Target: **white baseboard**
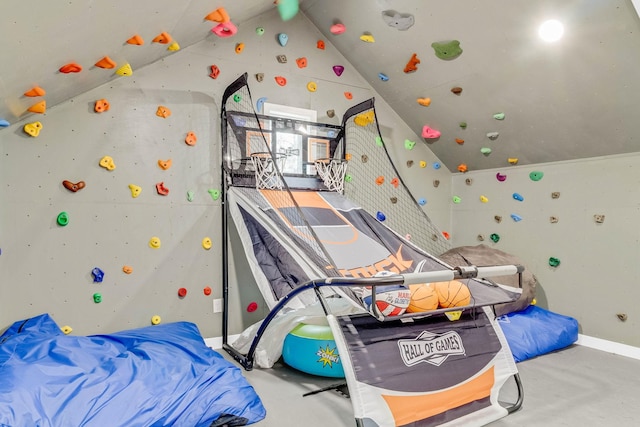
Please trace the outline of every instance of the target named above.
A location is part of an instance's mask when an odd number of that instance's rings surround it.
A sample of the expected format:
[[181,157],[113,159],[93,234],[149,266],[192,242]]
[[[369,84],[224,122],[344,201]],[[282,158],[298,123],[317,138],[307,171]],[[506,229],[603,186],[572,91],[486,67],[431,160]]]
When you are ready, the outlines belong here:
[[579,334],[576,344],[619,355],[640,360],[640,348],[624,344]]
[[[206,345],[210,348],[218,350],[217,349],[222,349],[222,337],[212,337],[210,338],[205,338],[204,340]],[[231,344],[241,335],[237,334],[236,335],[232,335],[228,336],[228,342]]]

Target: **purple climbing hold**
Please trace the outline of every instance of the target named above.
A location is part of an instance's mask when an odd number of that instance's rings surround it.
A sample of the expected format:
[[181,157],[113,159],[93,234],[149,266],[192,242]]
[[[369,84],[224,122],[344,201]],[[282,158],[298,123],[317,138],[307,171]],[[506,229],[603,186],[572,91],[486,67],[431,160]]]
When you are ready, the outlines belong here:
[[338,76],[341,76],[344,70],[344,66],[340,65],[334,65],[333,68],[334,73]]

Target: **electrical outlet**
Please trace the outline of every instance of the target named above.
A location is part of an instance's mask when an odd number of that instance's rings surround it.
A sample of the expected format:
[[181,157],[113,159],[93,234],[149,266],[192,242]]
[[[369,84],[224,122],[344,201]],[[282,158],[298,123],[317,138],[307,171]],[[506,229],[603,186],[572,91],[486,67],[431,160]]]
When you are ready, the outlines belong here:
[[221,313],[223,310],[223,300],[221,299],[214,299],[213,302],[213,312],[216,313]]

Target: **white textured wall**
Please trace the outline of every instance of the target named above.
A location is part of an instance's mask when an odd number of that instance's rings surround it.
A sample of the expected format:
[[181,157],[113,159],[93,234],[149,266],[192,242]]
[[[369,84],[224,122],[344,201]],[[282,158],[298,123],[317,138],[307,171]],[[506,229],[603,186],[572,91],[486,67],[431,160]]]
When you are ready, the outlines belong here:
[[[640,308],[637,303],[640,298],[639,282],[640,272],[640,154],[518,167],[513,167],[452,175],[452,193],[462,198],[461,204],[451,203],[454,233],[452,239],[455,246],[479,244],[478,234],[484,235],[486,244],[518,256],[538,278],[541,284],[537,299],[541,305],[557,312],[575,317],[579,322],[583,334],[640,347],[640,335],[638,331]],[[528,177],[531,171],[545,172],[542,180],[535,182]],[[559,258],[562,264],[554,268],[549,265],[549,257]],[[495,232],[502,238],[496,245],[488,237]],[[496,178],[496,173],[507,174],[507,181],[499,182]],[[593,215],[605,215],[604,223],[597,224]],[[513,212],[524,218],[517,223],[509,217]],[[520,202],[513,199],[513,192],[524,196],[524,201]],[[627,321],[620,321],[616,314],[627,314]],[[483,204],[479,198],[483,194],[490,200]],[[495,222],[494,215],[502,216],[502,223]],[[559,192],[561,197],[554,199],[550,196],[554,192]],[[557,217],[558,223],[550,223],[551,216]],[[465,183],[468,178],[473,180],[471,187]]]
[[[214,36],[135,72],[131,78],[120,78],[47,110],[46,114],[26,117],[0,132],[0,178],[0,331],[15,321],[48,311],[61,326],[70,325],[77,334],[98,333],[148,325],[153,315],[160,315],[164,321],[189,320],[197,323],[205,336],[220,336],[221,317],[212,313],[212,299],[221,296],[220,203],[209,196],[208,189],[219,189],[219,102],[226,86],[244,72],[266,74],[262,84],[249,77],[254,101],[264,96],[271,102],[318,110],[319,121],[338,123],[345,109],[377,94],[327,41],[324,52],[315,47],[320,34],[302,14],[283,24],[275,10],[242,25],[238,34],[227,40]],[[404,139],[420,140],[381,99],[377,100],[378,116],[399,168],[418,195],[429,200],[426,210],[439,227],[449,229],[449,171],[406,166],[406,159],[424,160],[431,164],[437,160],[423,143],[410,151],[404,149]],[[244,311],[247,303],[260,299],[241,254],[232,258],[231,333],[236,333],[265,313],[260,310],[251,316]],[[37,120],[44,125],[39,137],[33,139],[22,132],[23,124]],[[86,188],[73,194],[61,185],[63,180],[86,181]],[[105,98],[112,104],[109,111],[98,115],[92,110],[95,100]],[[105,154],[114,158],[116,169],[108,172],[97,164]],[[96,266],[106,272],[103,283],[93,283],[91,271]],[[189,130],[198,134],[198,145],[188,147],[183,140]],[[155,193],[155,184],[162,181],[171,190],[166,198]],[[55,224],[58,213],[68,211],[69,223],[65,228]],[[155,116],[158,105],[170,107],[172,115],[165,119]],[[140,197],[132,198],[128,186],[131,182],[143,188]],[[289,43],[282,48],[275,39],[281,31],[289,34]],[[171,158],[174,165],[168,170],[160,170],[156,161]],[[217,64],[222,72],[216,81],[209,77],[210,65]],[[163,242],[160,249],[151,249],[147,243],[155,235]],[[299,70],[294,59],[306,55],[309,67]],[[277,86],[273,78],[281,74],[289,80],[286,87]],[[213,240],[213,248],[207,252],[200,243],[205,236]],[[345,65],[345,73],[338,78],[331,69],[336,64]],[[308,81],[316,81],[319,90],[312,94],[305,89]],[[103,301],[96,305],[91,296],[96,292],[102,293]],[[189,291],[185,299],[178,298],[177,292],[182,286]],[[276,55],[287,54],[288,64],[277,63]],[[235,54],[235,44],[245,42],[244,52]],[[123,274],[123,265],[133,266],[133,274]],[[205,285],[213,288],[212,296],[203,295]],[[335,109],[335,119],[325,117],[328,109]],[[255,27],[265,27],[265,35],[257,36]],[[345,90],[354,93],[351,102],[343,96]],[[190,189],[196,193],[191,203],[186,196]],[[442,182],[437,190],[431,184],[435,178]]]

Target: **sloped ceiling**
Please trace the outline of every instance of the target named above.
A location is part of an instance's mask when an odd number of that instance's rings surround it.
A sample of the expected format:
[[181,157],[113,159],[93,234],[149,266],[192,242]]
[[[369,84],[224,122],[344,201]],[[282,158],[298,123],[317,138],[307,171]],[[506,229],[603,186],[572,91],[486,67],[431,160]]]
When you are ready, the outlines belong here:
[[[533,164],[640,151],[640,122],[637,95],[640,91],[640,22],[631,0],[482,0],[303,0],[300,9],[350,62],[344,65],[356,68],[419,136],[425,124],[441,132],[440,139],[424,140],[451,171],[463,163],[473,170],[508,166],[508,158],[518,158],[518,164]],[[115,78],[113,71],[92,66],[106,54],[119,64],[129,62],[134,70],[170,54],[166,45],[150,41],[157,35],[166,31],[182,48],[210,36],[212,24],[203,17],[223,5],[237,25],[276,6],[272,0],[234,1],[190,1],[148,0],[74,1],[6,0],[0,18],[0,34],[5,45],[0,62],[0,118],[13,122],[24,117],[27,108],[40,99],[22,96],[35,84],[45,88],[47,105],[54,105]],[[545,43],[536,36],[539,23],[552,17],[565,23],[565,36],[556,43]],[[436,58],[431,43],[458,40],[464,53],[451,61]],[[386,10],[413,15],[415,24],[404,32],[387,25],[381,16]],[[70,61],[83,65],[84,72],[74,75],[60,73],[58,69]],[[415,72],[402,71],[414,52],[420,61]],[[145,40],[144,46],[132,46],[125,41],[137,33]],[[331,34],[330,27],[337,22],[345,25],[346,31],[339,35]],[[428,108],[417,104],[416,98],[431,98]],[[360,35],[372,34],[374,43],[360,41]],[[504,121],[493,119],[494,113],[505,113]],[[486,137],[491,131],[500,133],[495,141]],[[457,96],[450,91],[456,86],[464,90]],[[491,154],[483,155],[480,148],[491,148]],[[380,80],[380,72],[388,76],[388,81]]]

